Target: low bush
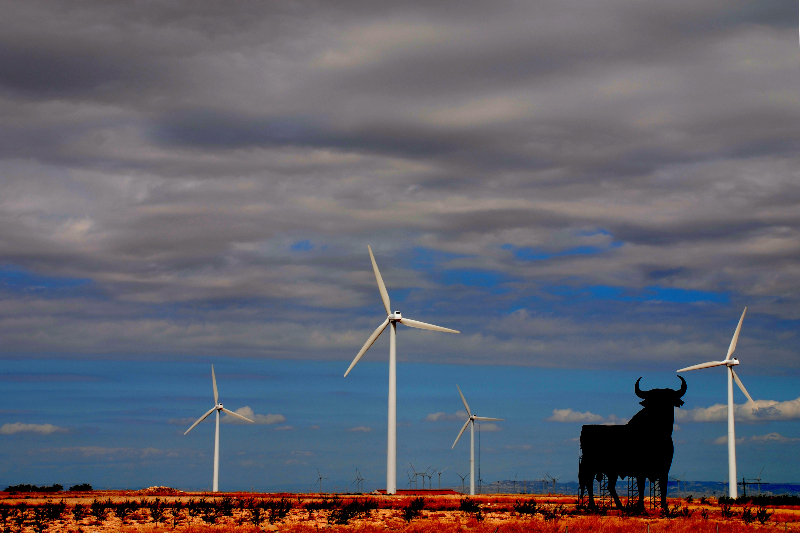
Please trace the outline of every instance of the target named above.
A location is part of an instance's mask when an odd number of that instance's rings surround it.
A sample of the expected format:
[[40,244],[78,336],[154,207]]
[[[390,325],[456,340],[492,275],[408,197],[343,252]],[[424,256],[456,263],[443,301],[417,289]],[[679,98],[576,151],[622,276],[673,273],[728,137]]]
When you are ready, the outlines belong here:
[[93,491],[93,488],[91,484],[85,483],[84,484],[80,484],[74,485],[69,488],[69,491],[76,492],[88,492]]
[[727,519],[733,518],[734,514],[734,513],[731,509],[731,505],[729,504],[721,504],[720,506],[721,514],[722,518]]
[[522,515],[527,515],[532,516],[539,512],[539,507],[535,500],[531,499],[523,503],[519,500],[517,500],[513,507],[514,511]]
[[403,519],[407,522],[409,522],[415,518],[418,518],[425,506],[425,499],[422,497],[418,497],[411,500],[408,506],[404,509],[403,514]]
[[539,512],[543,517],[546,521],[557,521],[565,514],[565,510],[562,504],[550,506],[541,506]]
[[155,500],[146,501],[142,502],[144,507],[145,507],[149,510],[151,519],[158,525],[164,517],[167,507],[167,503],[158,498],[153,499]]
[[764,506],[758,506],[755,515],[757,520],[763,525],[769,520],[772,513],[768,512]]
[[11,506],[4,504],[0,504],[0,519],[2,519],[2,529],[3,533],[10,533],[9,520],[13,512],[13,508]]
[[483,521],[483,514],[480,505],[473,499],[465,498],[460,500],[459,509],[462,512],[474,516],[477,521]]
[[110,505],[113,505],[110,500],[106,502],[95,499],[91,502],[89,509],[91,514],[95,519],[98,524],[100,524],[106,520],[109,511]]
[[35,533],[42,533],[46,531],[51,523],[51,519],[49,518],[48,513],[44,506],[36,506],[32,508],[33,514],[31,522],[31,525]]
[[10,493],[20,493],[39,492],[43,493],[50,492],[59,492],[63,490],[63,486],[59,484],[55,484],[50,486],[41,486],[25,484],[21,484],[19,485],[9,486],[3,491]]
[[345,504],[343,504],[331,510],[328,517],[328,523],[335,525],[347,525],[351,519],[358,517],[362,512],[360,503],[355,499]]

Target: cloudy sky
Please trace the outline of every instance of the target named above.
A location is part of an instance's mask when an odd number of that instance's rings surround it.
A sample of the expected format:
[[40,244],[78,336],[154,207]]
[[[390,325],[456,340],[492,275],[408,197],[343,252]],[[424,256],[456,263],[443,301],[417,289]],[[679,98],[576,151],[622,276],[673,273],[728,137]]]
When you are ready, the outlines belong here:
[[[395,308],[406,316],[462,330],[458,336],[402,328],[399,332],[399,480],[409,462],[449,469],[442,481],[453,485],[468,467],[465,444],[449,449],[462,423],[456,381],[476,410],[508,420],[485,430],[485,479],[538,478],[544,472],[576,478],[580,423],[624,422],[638,410],[632,383],[643,374],[643,387],[677,387],[676,368],[723,357],[742,310],[748,308],[739,344],[740,376],[763,409],[756,412],[736,393],[741,473],[755,476],[761,467],[774,481],[800,481],[800,465],[783,462],[800,451],[800,340],[800,58],[796,7],[792,2],[720,0],[547,2],[383,2],[1,3],[0,28],[0,348],[6,404],[0,412],[0,475],[6,483],[90,482],[99,486],[169,485],[201,489],[210,483],[212,423],[181,435],[210,405],[210,363],[215,363],[223,403],[258,417],[258,426],[224,426],[222,488],[307,488],[319,469],[341,488],[360,468],[370,487],[381,487],[385,468],[385,388],[388,341],[382,337],[346,380],[340,374],[384,315],[366,247],[372,246]],[[691,479],[723,480],[726,474],[723,370],[688,373],[689,391],[677,418],[675,468]]]

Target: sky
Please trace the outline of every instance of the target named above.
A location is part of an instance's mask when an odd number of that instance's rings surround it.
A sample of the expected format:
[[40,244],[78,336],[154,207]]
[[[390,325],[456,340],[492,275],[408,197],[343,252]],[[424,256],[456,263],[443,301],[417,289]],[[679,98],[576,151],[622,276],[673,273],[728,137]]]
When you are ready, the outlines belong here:
[[[5,2],[0,5],[0,375],[5,402],[0,412],[0,484],[90,483],[102,489],[164,485],[197,490],[210,487],[214,423],[206,421],[184,437],[185,428],[212,406],[211,364],[226,407],[256,418],[257,425],[223,422],[220,488],[309,491],[321,472],[324,489],[344,489],[360,470],[370,490],[385,484],[387,338],[381,337],[346,379],[342,375],[366,339],[385,316],[366,248],[371,245],[394,307],[410,318],[460,330],[459,336],[398,327],[398,481],[403,485],[409,467],[446,469],[441,484],[455,487],[468,469],[468,440],[450,448],[465,418],[456,383],[477,414],[506,420],[482,426],[482,479],[539,479],[545,472],[575,481],[581,423],[624,423],[640,409],[632,386],[678,388],[677,368],[724,357],[742,310],[748,307],[737,349],[738,373],[760,410],[735,390],[740,475],[800,483],[800,385],[800,53],[796,7],[791,2],[718,0],[660,2],[547,0],[539,2],[136,2]],[[727,474],[724,370],[687,372],[686,405],[676,411],[674,474],[693,480],[723,480]]]

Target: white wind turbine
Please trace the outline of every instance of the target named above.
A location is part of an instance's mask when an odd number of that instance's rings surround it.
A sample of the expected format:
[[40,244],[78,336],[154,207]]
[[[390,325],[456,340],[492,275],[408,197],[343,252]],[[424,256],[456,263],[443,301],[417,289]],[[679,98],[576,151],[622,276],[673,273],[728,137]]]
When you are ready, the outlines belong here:
[[475,495],[474,444],[474,420],[493,421],[501,421],[505,419],[484,417],[480,417],[472,414],[463,394],[457,384],[458,390],[469,417],[459,433],[451,448],[452,450],[456,444],[467,427],[467,426],[471,424],[471,437],[470,460],[470,495]]
[[728,402],[727,409],[728,437],[727,435],[729,472],[728,478],[729,488],[729,496],[732,498],[737,498],[737,484],[735,438],[734,415],[733,382],[734,380],[738,386],[751,403],[753,400],[745,388],[743,384],[733,369],[734,366],[739,365],[738,359],[732,357],[736,347],[745,314],[747,308],[745,307],[729,347],[725,360],[708,362],[680,369],[677,372],[687,371],[718,366],[726,366],[728,371],[727,374],[727,398]]
[[218,398],[218,393],[213,364],[212,367],[212,381],[215,406],[198,419],[184,434],[185,435],[201,422],[207,418],[212,412],[216,411],[216,423],[215,438],[214,461],[213,486],[213,492],[218,492],[219,455],[219,434],[220,410],[228,414],[245,420],[254,424],[254,421],[250,419],[223,407],[223,404],[219,403]]
[[409,319],[403,317],[399,311],[391,312],[390,300],[370,246],[368,246],[371,261],[384,307],[388,316],[380,326],[372,333],[354,359],[345,373],[345,377],[382,333],[386,327],[390,325],[389,389],[388,396],[388,432],[387,455],[387,494],[396,494],[396,476],[397,472],[396,463],[396,324],[400,323],[414,328],[453,333],[459,333],[459,331]]

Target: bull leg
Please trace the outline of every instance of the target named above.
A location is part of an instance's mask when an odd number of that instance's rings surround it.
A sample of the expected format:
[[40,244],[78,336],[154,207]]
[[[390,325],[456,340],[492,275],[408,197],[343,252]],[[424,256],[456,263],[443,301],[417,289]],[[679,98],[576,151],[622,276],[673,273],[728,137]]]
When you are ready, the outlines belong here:
[[667,475],[659,479],[659,483],[661,491],[661,504],[662,510],[666,513],[668,512],[667,495]]
[[617,474],[609,474],[608,479],[608,484],[609,490],[617,507],[620,512],[624,514],[624,509],[616,491]]
[[638,501],[636,508],[637,513],[642,514],[645,512],[644,497],[645,489],[645,485],[647,480],[646,476],[637,476],[637,480],[638,490],[639,494]]
[[593,496],[594,476],[586,477],[585,484],[588,491],[589,502],[588,506],[590,510],[595,511],[596,508]]

